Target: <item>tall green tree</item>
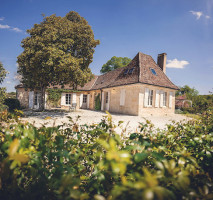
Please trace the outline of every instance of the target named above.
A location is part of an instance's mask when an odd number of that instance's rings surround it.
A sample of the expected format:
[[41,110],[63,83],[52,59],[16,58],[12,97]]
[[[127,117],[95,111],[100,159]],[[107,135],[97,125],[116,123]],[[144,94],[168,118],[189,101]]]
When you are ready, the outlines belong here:
[[91,27],[86,20],[77,13],[78,12],[71,11],[64,17],[57,17],[55,14],[48,17],[44,17],[43,21],[39,24],[35,24],[34,27],[27,31],[30,36],[25,38],[22,42],[22,46],[24,50],[18,57],[17,61],[19,65],[18,72],[22,77],[22,82],[26,88],[30,88],[32,90],[39,89],[41,92],[41,99],[40,110],[44,109],[45,88],[50,85],[63,85],[69,83],[75,90],[78,84],[82,86],[91,79],[92,75],[89,65],[92,61],[95,47],[99,44],[99,40],[95,40],[93,32]]
[[191,100],[192,100],[196,97],[197,97],[199,93],[198,90],[197,90],[194,88],[192,88],[187,85],[184,86],[179,88],[181,89],[176,92],[176,96],[185,95],[186,95],[187,98]]
[[106,61],[108,62],[104,64],[101,69],[100,72],[103,73],[103,74],[116,69],[119,68],[124,67],[128,65],[130,63],[131,59],[127,57],[118,57],[114,56],[108,61]]
[[[2,63],[0,61],[0,85],[2,83],[6,76],[7,72],[4,68]],[[3,87],[2,89],[0,86],[0,110],[2,107],[2,103],[3,105],[4,100],[6,97],[6,88]]]

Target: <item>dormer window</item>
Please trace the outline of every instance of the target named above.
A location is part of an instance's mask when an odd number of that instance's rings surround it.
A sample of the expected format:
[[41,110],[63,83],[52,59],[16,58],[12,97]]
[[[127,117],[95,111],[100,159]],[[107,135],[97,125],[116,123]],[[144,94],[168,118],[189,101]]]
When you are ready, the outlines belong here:
[[132,74],[135,68],[132,68],[130,69],[128,74]]
[[124,75],[127,75],[129,70],[130,69],[126,69],[124,72]]
[[150,68],[151,71],[153,75],[157,75],[156,71],[152,68]]

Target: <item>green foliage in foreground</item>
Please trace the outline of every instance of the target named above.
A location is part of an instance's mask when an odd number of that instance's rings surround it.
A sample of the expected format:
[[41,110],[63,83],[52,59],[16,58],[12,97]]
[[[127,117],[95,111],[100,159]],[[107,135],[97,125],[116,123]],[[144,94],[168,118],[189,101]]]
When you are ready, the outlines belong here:
[[[17,122],[6,112],[0,114],[0,164],[0,199],[82,199],[97,199],[95,200],[113,199],[213,199],[213,156],[213,112],[209,111],[203,115],[200,121],[193,121],[168,125],[167,130],[162,131],[158,130],[154,130],[152,124],[140,124],[141,130],[137,133],[133,133],[128,137],[120,136],[116,134],[115,127],[109,114],[100,124],[89,126],[80,126],[70,118],[70,124],[62,126],[37,128],[28,123],[24,124]],[[120,127],[123,122],[119,122]]]

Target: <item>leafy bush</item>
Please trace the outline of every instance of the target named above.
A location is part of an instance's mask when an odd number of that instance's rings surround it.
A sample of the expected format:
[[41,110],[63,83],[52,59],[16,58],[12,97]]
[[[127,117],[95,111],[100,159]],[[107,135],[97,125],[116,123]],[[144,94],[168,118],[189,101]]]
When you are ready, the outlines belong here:
[[18,99],[8,98],[6,99],[5,99],[4,103],[7,107],[8,105],[9,111],[14,111],[16,109],[20,109],[21,108],[20,103]]
[[94,199],[98,200],[111,199],[203,199],[213,199],[213,154],[213,115],[212,111],[208,111],[202,116],[201,120],[182,123],[176,123],[167,126],[167,130],[155,130],[150,122],[144,124],[140,123],[140,132],[133,133],[129,136],[121,137],[115,133],[116,124],[115,126],[109,113],[99,124],[89,126],[85,125],[79,126],[77,122],[70,117],[70,124],[65,124],[62,126],[37,128],[28,123],[22,124],[16,118],[16,123],[10,118],[5,117],[3,120],[7,122],[0,126],[1,141],[0,142],[0,199],[82,199]]

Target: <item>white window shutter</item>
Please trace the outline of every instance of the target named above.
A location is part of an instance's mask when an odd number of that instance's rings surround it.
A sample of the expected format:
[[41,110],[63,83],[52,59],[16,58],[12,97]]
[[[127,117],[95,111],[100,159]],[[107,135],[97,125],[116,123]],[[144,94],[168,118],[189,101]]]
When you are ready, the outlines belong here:
[[101,106],[101,109],[103,112],[104,108],[104,92],[102,91]]
[[72,98],[72,103],[76,103],[77,102],[76,99],[76,93],[73,93]]
[[83,101],[83,94],[80,94],[80,109],[82,107]]
[[160,94],[160,107],[163,107],[163,93],[165,92],[161,91]]
[[66,95],[67,94],[63,93],[61,95],[61,105],[66,105]]
[[123,106],[125,105],[125,89],[121,89],[120,94],[120,105]]
[[173,92],[170,92],[169,99],[169,108],[172,108],[172,104],[173,96]]
[[87,108],[89,108],[90,98],[90,94],[88,94],[87,97]]
[[45,91],[45,98],[44,107],[46,110],[47,106],[47,101],[48,95]]
[[107,111],[109,111],[110,99],[110,92],[108,92],[108,100],[107,107]]
[[155,107],[159,107],[159,97],[160,91],[158,90],[156,90],[156,94],[155,103]]
[[144,107],[147,107],[148,105],[148,101],[149,89],[147,88],[145,88],[144,102]]
[[29,108],[31,108],[32,110],[33,106],[34,102],[33,104],[34,98],[34,91],[30,91],[29,94]]

